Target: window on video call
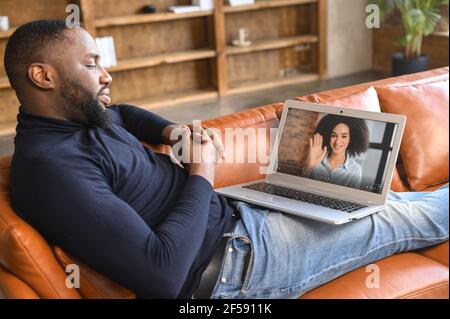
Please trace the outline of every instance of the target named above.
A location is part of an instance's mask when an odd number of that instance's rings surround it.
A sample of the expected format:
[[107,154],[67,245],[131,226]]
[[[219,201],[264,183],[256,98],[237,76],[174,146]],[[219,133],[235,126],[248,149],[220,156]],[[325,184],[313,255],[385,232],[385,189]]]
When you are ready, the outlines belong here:
[[329,114],[291,108],[288,113],[280,142],[278,153],[278,172],[294,175],[319,181],[344,186],[380,194],[385,180],[386,171],[392,151],[395,133],[396,124],[379,121],[369,120],[340,115]]

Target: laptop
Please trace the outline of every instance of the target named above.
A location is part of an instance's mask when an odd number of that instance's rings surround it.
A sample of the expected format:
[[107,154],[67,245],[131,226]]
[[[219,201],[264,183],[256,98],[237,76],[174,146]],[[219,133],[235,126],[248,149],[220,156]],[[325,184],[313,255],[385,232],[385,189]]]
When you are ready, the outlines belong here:
[[404,116],[391,114],[365,111],[291,100],[286,100],[270,159],[266,179],[217,189],[216,192],[227,197],[274,210],[323,222],[337,225],[354,221],[383,210],[391,183],[406,120]]

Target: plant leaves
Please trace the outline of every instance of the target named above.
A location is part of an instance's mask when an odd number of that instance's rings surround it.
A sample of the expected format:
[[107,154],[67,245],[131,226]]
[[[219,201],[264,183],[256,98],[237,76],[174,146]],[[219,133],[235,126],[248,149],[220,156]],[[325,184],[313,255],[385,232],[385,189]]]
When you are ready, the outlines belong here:
[[423,30],[423,35],[427,35],[431,34],[434,30],[441,17],[436,9],[429,9],[424,12],[424,14],[426,18],[425,24]]

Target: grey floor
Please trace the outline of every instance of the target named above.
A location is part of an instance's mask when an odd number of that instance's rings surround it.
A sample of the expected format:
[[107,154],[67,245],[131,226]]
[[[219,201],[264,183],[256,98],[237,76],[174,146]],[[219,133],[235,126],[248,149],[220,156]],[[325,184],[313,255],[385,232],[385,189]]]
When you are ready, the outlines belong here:
[[[280,102],[294,97],[351,85],[381,79],[389,76],[389,74],[371,71],[364,72],[336,78],[300,84],[285,86],[267,90],[257,91],[249,93],[228,96],[218,99],[202,102],[180,104],[176,106],[156,108],[152,111],[174,122],[181,123],[192,123],[193,120],[203,120],[213,118],[251,108],[276,102]],[[0,157],[13,153],[13,136],[0,137]]]

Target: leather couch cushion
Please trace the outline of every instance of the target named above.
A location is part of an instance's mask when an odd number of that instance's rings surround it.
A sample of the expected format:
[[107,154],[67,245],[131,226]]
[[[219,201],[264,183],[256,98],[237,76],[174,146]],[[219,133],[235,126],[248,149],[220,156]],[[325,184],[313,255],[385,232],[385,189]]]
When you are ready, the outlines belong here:
[[[296,97],[296,100],[313,103],[324,104],[364,110],[376,112],[380,112],[381,110],[376,90],[372,86],[365,88],[357,88],[356,91],[343,89],[329,91]],[[279,108],[277,111],[278,118],[281,118],[283,108]]]
[[407,120],[400,152],[409,186],[413,191],[422,191],[428,187],[448,181],[449,156],[449,83],[448,79],[435,82],[410,85],[386,86],[376,87],[383,111],[385,112],[405,115]]
[[300,298],[305,299],[386,299],[399,298],[403,299],[416,298],[448,298],[449,294],[449,288],[448,284],[449,276],[448,267],[417,254],[413,253],[402,253],[379,261],[374,264],[378,266],[380,276],[379,284],[379,288],[374,287],[370,288],[366,284],[366,280],[371,280],[374,270],[369,267],[366,273],[366,267],[362,267],[344,275],[307,293]]
[[381,110],[376,90],[372,86],[350,94],[343,90],[340,92],[333,91],[336,93],[324,92],[310,95],[298,98],[299,100],[308,102],[319,103],[336,106],[357,109],[375,112],[380,112]]
[[[371,86],[375,88],[382,86],[391,86],[421,84],[425,83],[436,82],[444,80],[448,80],[449,67],[440,68],[431,70],[412,74],[395,77],[386,78],[372,82],[358,84],[341,88],[334,89],[327,91],[322,92],[312,95],[317,95],[326,100],[352,95],[365,90]],[[295,99],[300,99],[303,97],[298,97]]]
[[21,279],[26,284],[32,288],[41,298],[81,298],[77,291],[66,287],[66,274],[55,259],[53,253],[44,238],[28,224],[15,214],[11,207],[9,188],[9,170],[11,158],[2,158],[0,162],[0,262],[7,271]]
[[82,298],[93,299],[133,299],[137,297],[133,292],[123,287],[101,274],[94,271],[77,259],[67,254],[59,247],[54,247],[53,249],[56,257],[61,266],[65,269],[68,265],[73,264],[77,265],[79,267],[80,275],[80,284],[78,291]]

